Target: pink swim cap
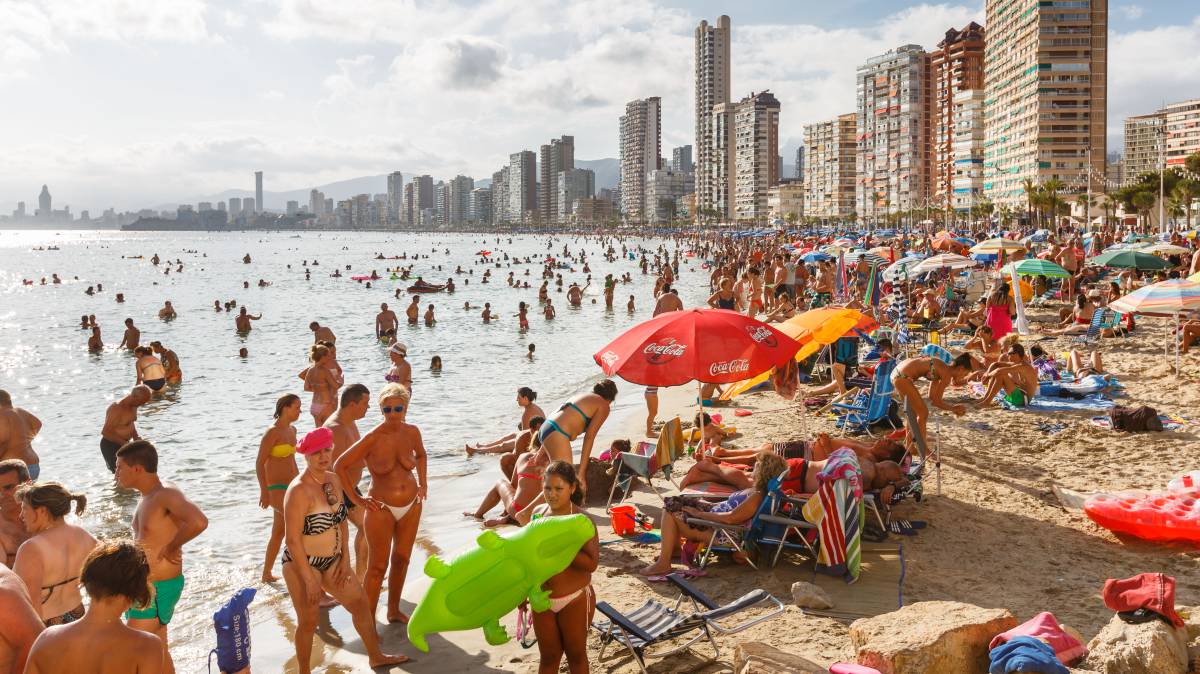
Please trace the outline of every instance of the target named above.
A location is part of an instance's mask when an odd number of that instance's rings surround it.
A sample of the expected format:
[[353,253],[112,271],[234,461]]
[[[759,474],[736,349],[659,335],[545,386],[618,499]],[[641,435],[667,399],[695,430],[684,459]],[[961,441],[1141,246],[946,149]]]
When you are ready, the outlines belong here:
[[333,445],[333,431],[326,427],[319,427],[306,434],[300,442],[296,449],[301,455],[309,455],[323,450]]

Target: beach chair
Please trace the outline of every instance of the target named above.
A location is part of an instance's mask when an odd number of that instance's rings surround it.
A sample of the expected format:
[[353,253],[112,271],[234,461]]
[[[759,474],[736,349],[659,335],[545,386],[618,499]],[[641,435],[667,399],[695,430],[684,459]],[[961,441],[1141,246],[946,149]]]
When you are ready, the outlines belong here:
[[[702,526],[711,529],[712,533],[699,562],[699,567],[703,569],[714,552],[725,552],[732,553],[746,550],[750,532],[757,531],[761,525],[760,517],[770,513],[775,504],[775,500],[771,498],[771,494],[778,490],[787,471],[769,481],[767,497],[762,499],[761,503],[749,522],[745,524],[730,524],[718,522],[701,517],[685,516],[685,520],[689,525]],[[758,569],[752,560],[746,559],[747,563],[753,568]]]
[[1072,344],[1078,344],[1089,345],[1094,343],[1099,340],[1103,324],[1108,310],[1097,308],[1094,312],[1092,319],[1085,334],[1075,336],[1072,340]]
[[922,500],[924,492],[924,481],[927,463],[933,459],[939,484],[940,484],[940,459],[930,453],[917,428],[915,411],[905,405],[906,422],[912,431],[913,440],[918,450],[918,457],[912,457],[910,452],[901,458],[901,465],[905,467],[905,476],[909,481],[909,486],[895,490],[890,502],[884,504],[879,490],[864,491],[863,499],[865,508],[873,515],[876,522],[885,534],[889,532],[891,521],[890,513],[891,507],[908,498],[918,502]]
[[618,501],[628,497],[634,477],[641,477],[661,499],[662,495],[653,483],[652,477],[659,472],[678,488],[671,474],[672,463],[683,454],[684,445],[681,421],[678,416],[664,424],[655,443],[641,442],[629,452],[623,452],[615,463],[616,471],[606,506],[611,506],[614,496],[619,486],[622,491],[622,497]]
[[[596,610],[608,620],[593,620],[592,627],[600,633],[601,649],[598,657],[602,660],[609,643],[618,642],[624,645],[643,673],[647,672],[645,662],[649,658],[660,658],[687,650],[702,639],[707,639],[715,653],[714,659],[720,657],[720,647],[715,637],[738,633],[783,614],[785,607],[782,602],[762,589],[755,589],[727,604],[718,604],[677,574],[670,574],[666,578],[681,591],[672,607],[650,598],[639,608],[625,615],[605,602],[597,602]],[[770,612],[734,625],[722,624],[726,619],[760,605],[773,606]],[[650,653],[650,649],[682,637],[691,637],[683,644],[667,650],[661,650]],[[690,602],[691,610],[685,612],[680,610],[685,599]]]
[[[801,550],[813,559],[817,558],[817,551],[815,545],[809,542],[806,536],[807,532],[816,530],[816,526],[803,519],[800,512],[807,500],[803,497],[795,497],[787,495],[781,489],[771,493],[771,497],[776,499],[772,509],[760,518],[761,528],[751,538],[749,542],[757,546],[775,546],[776,550],[771,560],[771,567],[774,568],[785,549]],[[784,506],[790,506],[790,512],[785,511]]]
[[1122,320],[1124,319],[1124,314],[1111,310],[1106,310],[1105,313],[1106,314],[1100,326],[1100,334],[1102,337],[1104,330],[1113,330],[1115,335],[1125,337],[1128,335],[1128,331],[1120,329]]
[[832,405],[833,409],[846,411],[837,419],[837,427],[850,432],[865,432],[872,435],[870,426],[881,420],[889,419],[889,424],[895,429],[888,416],[894,390],[890,376],[898,361],[894,359],[880,362],[876,369],[873,383],[870,390],[860,394],[853,403],[836,403]]

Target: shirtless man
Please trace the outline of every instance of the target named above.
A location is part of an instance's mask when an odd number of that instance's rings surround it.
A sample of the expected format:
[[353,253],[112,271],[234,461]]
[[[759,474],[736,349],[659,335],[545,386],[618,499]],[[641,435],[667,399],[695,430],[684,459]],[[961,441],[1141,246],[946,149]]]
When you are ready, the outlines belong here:
[[164,307],[159,310],[158,315],[159,318],[164,320],[177,318],[177,314],[173,306],[171,301],[167,300],[164,305]]
[[420,299],[418,295],[412,295],[412,301],[406,309],[406,316],[409,325],[416,325],[418,322],[420,308],[419,303]]
[[492,315],[490,307],[490,303],[485,303],[483,311],[481,313],[482,321],[486,324],[491,321]]
[[239,314],[235,319],[236,332],[245,334],[250,332],[252,328],[251,321],[261,320],[262,314],[256,316],[250,315],[245,307],[241,307]]
[[377,314],[375,326],[377,338],[384,340],[389,344],[395,340],[396,334],[398,327],[398,320],[396,314],[388,308],[386,303],[380,304],[380,312]]
[[120,400],[109,405],[101,432],[100,448],[105,462],[110,472],[115,472],[117,452],[123,445],[131,440],[139,438],[135,425],[138,408],[151,400],[153,391],[145,385],[138,385],[133,388],[129,394]]
[[511,523],[515,523],[522,526],[528,523],[533,509],[528,507],[542,491],[542,473],[549,460],[547,453],[539,447],[535,451],[525,453],[517,458],[516,469],[509,478],[501,479],[488,491],[479,507],[473,512],[463,512],[464,516],[482,520],[485,514],[499,504],[504,505],[504,511],[500,516],[484,521],[484,526],[489,528]]
[[7,459],[20,459],[26,464],[33,480],[37,480],[40,473],[39,457],[33,449],[31,443],[42,428],[42,423],[35,415],[21,408],[14,408],[8,391],[0,390],[0,461]]
[[368,541],[368,568],[364,582],[364,591],[375,615],[384,576],[388,577],[387,619],[390,623],[407,622],[408,617],[400,611],[399,604],[424,501],[427,495],[427,477],[426,454],[419,428],[404,421],[410,394],[402,385],[391,383],[380,392],[379,401],[384,421],[365,435],[337,459],[333,467],[343,484],[354,484],[352,467],[365,462],[372,479],[368,495],[364,498],[355,493],[346,494],[357,507],[365,510],[365,528]]
[[118,348],[125,348],[131,351],[137,347],[140,342],[140,330],[134,326],[133,318],[126,318],[124,322],[126,329],[124,333],[123,338]]
[[159,356],[161,362],[165,372],[164,377],[168,384],[178,384],[182,379],[182,373],[179,365],[179,361],[175,352],[163,346],[160,341],[152,341],[150,345],[153,352]]
[[88,340],[87,345],[88,351],[93,353],[102,351],[104,346],[101,334],[101,329],[97,326],[92,326],[92,333]]
[[117,454],[116,480],[119,486],[138,490],[142,497],[132,519],[134,539],[143,549],[150,567],[149,580],[156,590],[152,604],[142,609],[132,608],[124,614],[130,627],[154,634],[161,639],[164,649],[164,673],[174,674],[175,670],[168,646],[168,627],[182,594],[184,585],[182,547],[202,533],[208,526],[208,518],[174,484],[162,482],[157,474],[158,456],[156,448],[149,441],[139,440],[123,445]]
[[[333,431],[333,457],[335,461],[361,438],[356,422],[364,417],[370,404],[369,391],[364,384],[351,384],[341,394],[338,409],[323,425]],[[343,495],[349,511],[349,518],[356,530],[354,542],[355,560],[355,570],[360,582],[365,576],[367,565],[367,541],[364,535],[364,510],[355,506],[348,496]],[[349,467],[349,476],[354,479],[343,484],[356,490],[366,466],[364,462]]]
[[[17,488],[32,481],[26,466],[22,461],[15,459],[0,461],[0,566],[11,568],[15,560],[17,551],[21,544],[30,537],[20,517],[21,507],[15,496]],[[0,674],[5,671],[0,666]]]
[[1005,402],[1017,407],[1024,407],[1036,396],[1039,390],[1038,370],[1027,359],[1024,347],[1019,343],[1012,343],[1009,348],[1007,355],[988,368],[982,376],[988,387],[982,399],[975,403],[975,407],[980,408],[991,406],[996,393],[1003,393]]
[[[879,461],[856,452],[860,464],[864,488],[868,490],[885,490],[882,502],[888,503],[895,485],[905,486],[907,481],[899,464],[890,460]],[[748,489],[754,486],[750,472],[734,467],[719,464],[709,460],[702,460],[692,467],[681,482],[680,487],[699,482],[711,481],[730,485],[738,489]],[[790,470],[779,485],[784,491],[801,494],[814,494],[820,486],[818,475],[827,464],[828,460],[815,460],[799,458],[785,459]]]
[[332,343],[336,343],[336,337],[330,328],[326,326],[321,326],[316,320],[310,323],[310,329],[314,334],[314,343],[325,341]]
[[581,306],[582,302],[582,292],[577,283],[572,283],[568,289],[567,296],[568,303],[572,306],[577,307]]
[[[35,641],[44,629],[43,623],[34,609],[24,581],[6,566],[0,566],[0,674],[18,674],[29,671],[40,671],[26,669],[27,658]],[[50,670],[41,670],[48,674]]]
[[657,316],[666,312],[683,310],[683,306],[682,302],[669,284],[664,284],[661,293],[657,296],[656,303],[652,316]]

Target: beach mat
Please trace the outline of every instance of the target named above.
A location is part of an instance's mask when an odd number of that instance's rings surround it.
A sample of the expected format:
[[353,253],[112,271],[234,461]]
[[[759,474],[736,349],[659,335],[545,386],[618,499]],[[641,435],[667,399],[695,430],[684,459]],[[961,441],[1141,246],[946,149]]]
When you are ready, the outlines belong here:
[[734,486],[713,482],[700,482],[690,485],[680,493],[684,495],[713,498],[722,497],[727,497],[738,491]]
[[[1163,432],[1176,431],[1183,427],[1186,423],[1184,419],[1160,413],[1159,418],[1163,425]],[[1091,423],[1096,426],[1108,430],[1112,430],[1111,419],[1109,416],[1096,416],[1091,418]]]
[[[1011,410],[1023,409],[1029,411],[1052,412],[1077,411],[1102,411],[1113,407],[1115,403],[1099,394],[1095,394],[1081,399],[1054,397],[1037,396],[1025,406],[1018,408],[1004,403],[1005,408]],[[1002,397],[997,396],[997,401],[1003,401]]]
[[860,578],[855,583],[847,584],[842,578],[814,572],[811,582],[825,590],[833,602],[833,608],[824,610],[803,608],[805,614],[829,617],[846,622],[891,612],[903,606],[903,582],[906,571],[902,544],[885,542],[876,544],[863,543]]

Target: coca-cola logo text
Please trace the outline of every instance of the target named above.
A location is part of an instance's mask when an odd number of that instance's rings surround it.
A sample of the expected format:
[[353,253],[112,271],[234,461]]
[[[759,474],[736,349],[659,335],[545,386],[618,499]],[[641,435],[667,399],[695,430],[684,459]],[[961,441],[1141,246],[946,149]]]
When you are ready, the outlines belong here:
[[643,350],[647,362],[658,365],[666,363],[684,355],[688,345],[678,342],[673,338],[666,338],[662,343],[652,342],[646,345]]
[[619,355],[611,351],[605,351],[600,357],[602,363],[606,370],[610,370],[619,359]]
[[756,342],[771,348],[777,347],[778,343],[774,333],[768,327],[761,325],[756,326],[746,326],[745,330],[751,338]]
[[748,372],[750,364],[748,359],[734,359],[736,360],[714,362],[710,365],[709,372],[710,376],[730,374],[739,374]]

